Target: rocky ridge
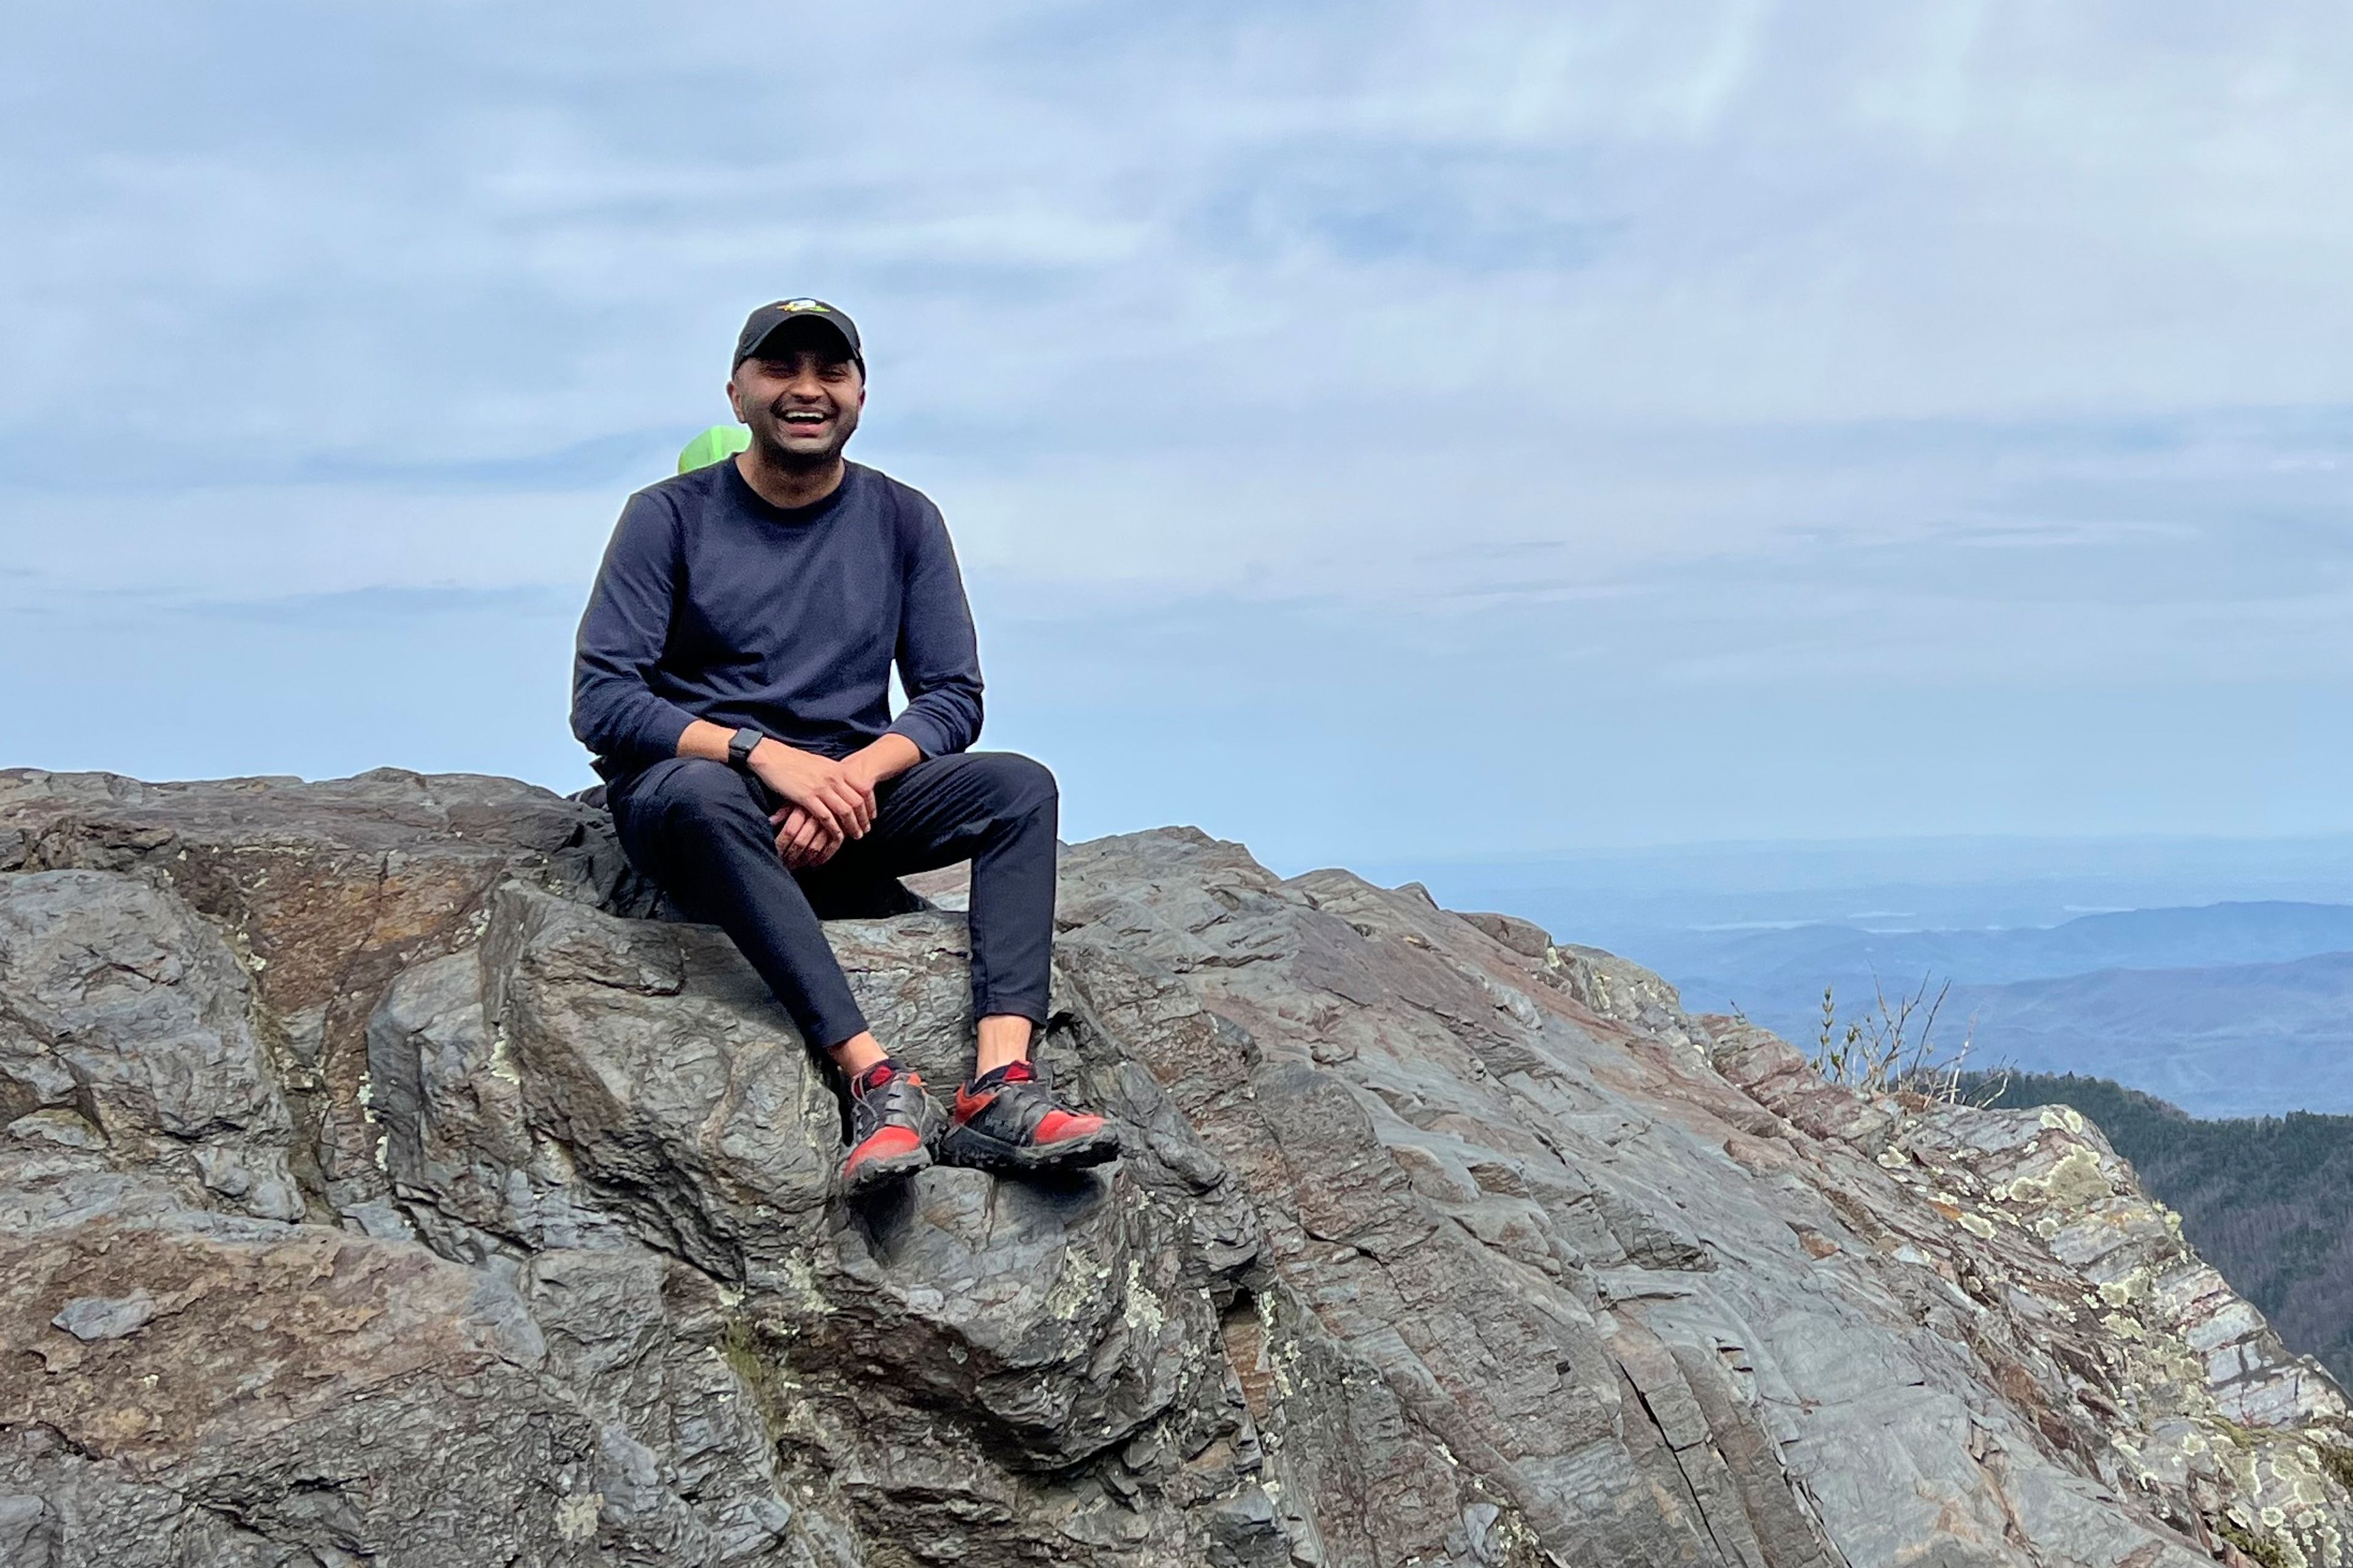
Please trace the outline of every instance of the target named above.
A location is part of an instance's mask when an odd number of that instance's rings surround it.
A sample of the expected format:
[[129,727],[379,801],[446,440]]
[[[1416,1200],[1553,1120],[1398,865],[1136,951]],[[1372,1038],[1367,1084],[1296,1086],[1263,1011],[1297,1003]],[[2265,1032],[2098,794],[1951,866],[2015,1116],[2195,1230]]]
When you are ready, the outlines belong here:
[[[0,1565],[716,1563],[876,1568],[917,1564],[2091,1564],[2144,1568],[2220,1560],[2338,1568],[2353,1509],[2353,1429],[2342,1394],[2198,1259],[2094,1129],[2068,1112],[1984,1112],[1830,1087],[1787,1045],[1736,1020],[1687,1016],[1654,975],[1505,916],[1457,914],[1335,870],[1278,879],[1236,847],[1172,829],[1065,851],[1049,1068],[1132,1131],[1130,1158],[1060,1185],[932,1170],[891,1200],[851,1210],[830,1187],[841,1122],[836,1089],[722,937],[659,920],[596,810],[507,780],[406,774],[173,784],[22,771],[0,773]],[[878,1030],[937,1080],[957,1076],[968,1035],[963,920],[950,908],[829,929]]]

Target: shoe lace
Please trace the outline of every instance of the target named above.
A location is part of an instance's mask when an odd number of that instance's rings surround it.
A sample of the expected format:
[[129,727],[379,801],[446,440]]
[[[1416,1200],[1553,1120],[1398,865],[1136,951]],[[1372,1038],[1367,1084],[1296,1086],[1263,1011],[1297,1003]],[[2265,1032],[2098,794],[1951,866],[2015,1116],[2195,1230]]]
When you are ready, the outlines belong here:
[[886,1126],[895,1124],[920,1128],[923,1086],[919,1074],[881,1063],[859,1079],[860,1089],[853,1097],[853,1127],[860,1141]]
[[1021,1063],[1018,1077],[1009,1071],[1002,1079],[987,1074],[981,1084],[958,1090],[957,1112],[960,1119],[970,1122],[985,1116],[999,1125],[992,1131],[1001,1133],[1018,1131],[1019,1137],[1028,1139],[1051,1112],[1062,1107],[1049,1088],[1028,1070],[1028,1064]]

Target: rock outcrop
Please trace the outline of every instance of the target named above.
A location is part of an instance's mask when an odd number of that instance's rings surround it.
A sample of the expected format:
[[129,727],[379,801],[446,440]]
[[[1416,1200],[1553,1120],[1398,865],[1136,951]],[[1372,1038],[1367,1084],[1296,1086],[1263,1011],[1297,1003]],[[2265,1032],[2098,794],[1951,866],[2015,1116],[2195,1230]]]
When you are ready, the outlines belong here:
[[[1736,1020],[1689,1017],[1654,975],[1505,916],[1454,913],[1336,871],[1282,880],[1233,847],[1178,829],[1078,845],[1064,854],[1049,1069],[1130,1129],[1130,1156],[1083,1179],[1030,1184],[939,1168],[860,1208],[837,1197],[838,1088],[721,936],[659,920],[595,810],[505,780],[378,773],[346,781],[184,784],[0,773],[0,1565],[777,1564],[1482,1565],[2189,1564],[2216,1559],[2337,1568],[2353,1513],[2353,1430],[2341,1393],[2198,1260],[2094,1130],[2069,1112],[1987,1112],[1828,1086],[1786,1045]],[[964,923],[952,907],[829,930],[878,1031],[938,1081],[959,1075],[969,1033]]]

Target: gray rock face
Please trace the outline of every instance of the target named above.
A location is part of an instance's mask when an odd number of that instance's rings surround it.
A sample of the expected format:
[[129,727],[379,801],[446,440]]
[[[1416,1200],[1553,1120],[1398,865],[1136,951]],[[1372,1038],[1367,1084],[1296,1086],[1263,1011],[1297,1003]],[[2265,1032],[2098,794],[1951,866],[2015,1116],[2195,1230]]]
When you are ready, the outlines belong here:
[[300,1218],[304,1208],[286,1163],[290,1124],[252,1024],[247,976],[224,941],[176,898],[139,882],[104,873],[69,870],[7,877],[0,882],[0,1109],[20,1135],[67,1147],[111,1146],[144,1166],[211,1189],[248,1212],[276,1220]]
[[153,785],[110,775],[0,770],[0,872],[70,868],[124,873],[172,893],[211,923],[251,976],[260,1023],[278,1062],[280,1108],[298,1126],[299,1175],[318,1218],[385,1194],[382,1167],[374,1157],[378,1132],[360,1098],[367,1085],[364,1027],[386,984],[416,962],[476,944],[491,892],[511,879],[565,890],[630,914],[647,911],[653,899],[628,870],[602,814],[515,781],[460,775],[429,777],[390,770],[310,785],[263,778]]
[[[406,775],[180,785],[0,773],[0,1564],[1011,1564],[1015,1565],[2045,1564],[2338,1563],[2353,1458],[2343,1396],[2194,1257],[2093,1129],[2064,1114],[1987,1113],[1832,1089],[1782,1042],[1731,1020],[1689,1018],[1656,976],[1505,916],[1460,916],[1333,871],[1282,881],[1234,847],[1179,830],[1081,845],[1065,855],[1048,1070],[1131,1131],[1128,1159],[1060,1184],[939,1169],[857,1208],[838,1197],[839,1089],[722,936],[654,921],[595,812],[506,781]],[[970,1049],[964,924],[940,910],[828,929],[877,1030],[937,1085],[954,1083]]]

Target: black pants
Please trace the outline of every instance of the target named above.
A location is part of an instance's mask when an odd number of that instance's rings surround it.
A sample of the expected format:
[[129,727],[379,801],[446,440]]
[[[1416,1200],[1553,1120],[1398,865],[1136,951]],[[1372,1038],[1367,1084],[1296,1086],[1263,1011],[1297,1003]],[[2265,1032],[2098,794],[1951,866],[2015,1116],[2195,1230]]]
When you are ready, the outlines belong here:
[[1023,755],[981,752],[930,757],[878,787],[875,819],[865,837],[848,841],[827,865],[794,873],[784,867],[767,815],[776,803],[760,783],[718,762],[678,757],[659,763],[615,790],[609,798],[621,844],[632,862],[692,919],[721,926],[771,987],[807,1040],[830,1048],[868,1027],[820,928],[820,919],[871,917],[903,911],[910,899],[896,878],[970,859],[973,863],[969,916],[976,1016],[1017,1015],[1042,1026],[1046,1017],[1054,902],[1059,791],[1049,770]]

